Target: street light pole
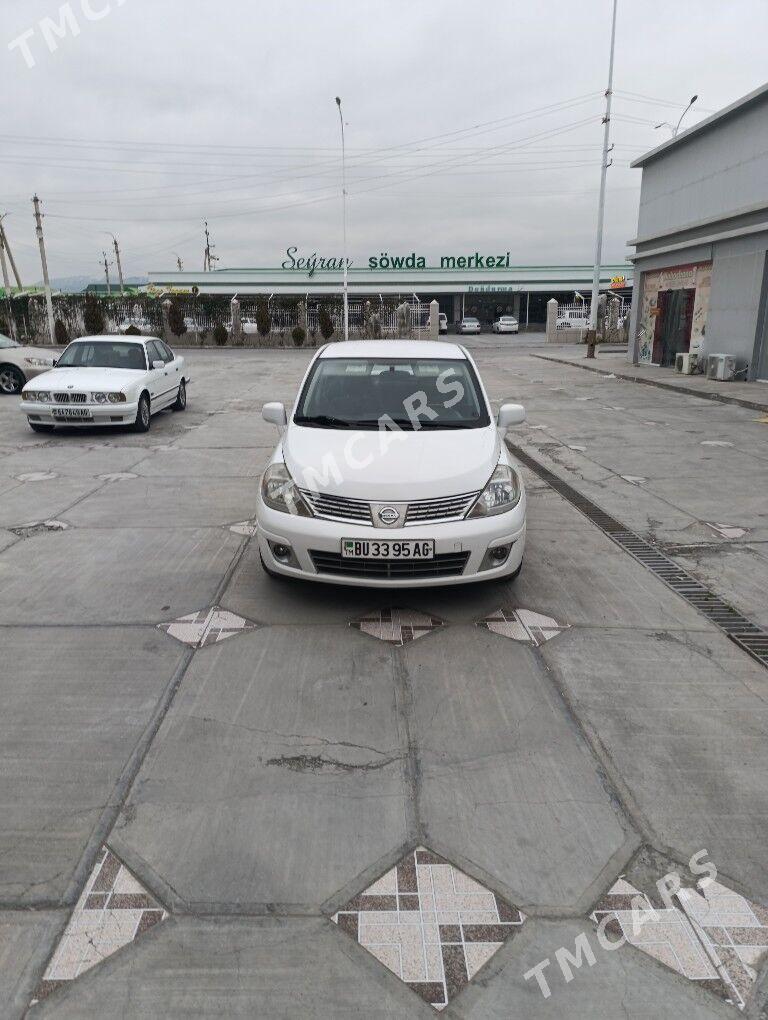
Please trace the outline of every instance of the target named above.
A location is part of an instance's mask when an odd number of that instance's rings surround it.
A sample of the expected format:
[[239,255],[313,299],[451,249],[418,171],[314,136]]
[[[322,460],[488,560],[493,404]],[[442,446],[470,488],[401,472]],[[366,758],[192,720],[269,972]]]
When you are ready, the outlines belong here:
[[338,107],[341,127],[342,155],[342,208],[343,230],[343,294],[344,316],[344,340],[349,340],[349,314],[348,291],[348,269],[347,246],[347,223],[346,200],[347,195],[346,182],[346,164],[344,123],[341,102],[341,98],[337,96],[335,100]]
[[608,80],[608,86],[605,93],[606,101],[605,114],[603,119],[604,131],[601,174],[595,255],[593,274],[589,329],[595,331],[597,327],[597,320],[602,252],[603,230],[606,183],[608,164],[611,107],[617,8],[617,0],[613,0],[613,7],[610,52]]

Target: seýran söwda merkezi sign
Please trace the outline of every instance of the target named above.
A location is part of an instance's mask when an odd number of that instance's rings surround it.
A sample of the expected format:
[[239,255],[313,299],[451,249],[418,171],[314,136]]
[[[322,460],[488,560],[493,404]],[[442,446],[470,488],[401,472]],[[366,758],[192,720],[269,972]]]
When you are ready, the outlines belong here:
[[[367,269],[384,271],[438,269],[442,270],[469,269],[510,269],[510,252],[486,254],[476,251],[472,254],[456,256],[450,255],[440,256],[439,266],[427,266],[426,258],[413,252],[407,255],[395,255],[385,251],[367,259]],[[281,264],[281,268],[305,273],[309,278],[319,271],[342,271],[344,267],[344,257],[331,257],[320,255],[316,252],[306,255],[300,255],[298,245],[286,248],[286,258]],[[352,259],[347,258],[347,268],[351,269],[354,264]]]

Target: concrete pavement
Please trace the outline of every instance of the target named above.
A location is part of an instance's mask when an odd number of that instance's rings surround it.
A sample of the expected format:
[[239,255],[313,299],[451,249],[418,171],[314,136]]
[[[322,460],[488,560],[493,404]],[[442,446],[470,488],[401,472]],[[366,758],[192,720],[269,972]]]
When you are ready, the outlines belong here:
[[[523,574],[515,584],[390,593],[274,582],[263,574],[253,540],[236,527],[253,515],[255,486],[276,437],[258,414],[266,399],[291,400],[310,351],[187,351],[196,377],[185,414],[160,414],[148,435],[109,431],[34,435],[10,398],[0,401],[0,632],[4,642],[0,854],[0,1010],[3,1016],[100,1017],[429,1017],[712,1017],[759,1014],[766,999],[764,951],[768,945],[767,672],[529,470],[529,542]],[[670,555],[756,622],[766,626],[768,434],[754,412],[544,362],[520,342],[499,348],[479,345],[476,356],[492,398],[526,403],[529,422],[511,436],[526,452]],[[653,943],[604,949],[589,915],[629,878],[647,896],[643,876],[674,870],[693,888],[688,859],[704,849],[717,868],[719,885],[692,897],[698,925],[658,901]],[[567,970],[568,953],[586,942],[593,954]],[[548,997],[531,971],[547,959]],[[46,519],[67,527],[22,530]]]

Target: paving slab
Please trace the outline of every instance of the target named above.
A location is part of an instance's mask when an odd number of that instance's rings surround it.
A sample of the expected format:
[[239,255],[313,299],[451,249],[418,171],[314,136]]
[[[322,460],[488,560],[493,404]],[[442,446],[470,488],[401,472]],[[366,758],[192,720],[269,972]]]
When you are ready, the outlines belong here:
[[266,451],[246,449],[229,450],[200,448],[192,449],[181,447],[177,445],[167,450],[157,451],[135,468],[136,473],[144,477],[175,478],[192,478],[196,477],[215,478],[258,478],[263,471],[269,455]]
[[597,629],[573,629],[541,647],[541,654],[564,687],[576,713],[618,771],[641,812],[655,832],[659,845],[673,848],[682,861],[706,847],[719,872],[739,883],[747,896],[768,903],[768,849],[764,837],[768,820],[768,673],[719,632],[683,633],[644,630],[607,632]]
[[81,439],[79,443],[75,437],[67,436],[65,441],[54,441],[42,447],[15,451],[0,460],[0,475],[11,476],[33,471],[55,472],[64,477],[96,478],[102,473],[128,470],[146,455],[142,448],[111,445],[107,446]]
[[0,714],[0,812],[4,821],[0,829],[0,902],[30,905],[57,902],[64,892],[95,824],[180,657],[180,648],[153,629],[122,628],[26,628],[1,628],[4,662],[20,664],[0,673],[0,693],[3,710]]
[[[97,490],[104,483],[94,478],[77,478],[58,476],[53,478],[36,481],[23,481],[3,492],[0,502],[0,527],[7,528],[27,523],[30,519],[37,520],[59,517],[76,503]],[[21,474],[29,473],[22,470]]]
[[67,518],[73,525],[98,527],[108,523],[110,527],[140,528],[145,527],[192,527],[217,526],[251,517],[255,513],[256,491],[254,480],[245,478],[231,478],[225,486],[215,485],[203,478],[137,478],[109,484],[70,511]]
[[[597,1020],[615,1020],[620,1017],[642,1020],[727,1020],[741,1015],[733,1008],[718,1001],[715,996],[668,972],[657,962],[628,946],[612,950],[603,949],[596,940],[593,928],[580,921],[550,921],[530,919],[519,935],[497,955],[503,959],[491,961],[488,977],[477,977],[454,1003],[454,1014],[464,1020]],[[588,938],[594,961],[591,966],[586,956],[581,967],[570,964],[571,979],[567,983],[555,954],[565,949],[575,956],[575,938]],[[524,975],[543,962],[550,961],[542,971],[550,995],[545,998],[534,974],[526,981]]]
[[177,698],[143,764],[111,841],[118,855],[141,861],[186,903],[210,909],[223,904],[230,910],[270,903],[316,907],[406,840],[408,790],[405,775],[405,743],[390,648],[344,628],[304,629],[285,627],[253,631],[196,653]]
[[30,1017],[82,1020],[124,1020],[128,1017],[162,1020],[220,1017],[265,1020],[360,1020],[401,1020],[405,1017],[428,1019],[435,1012],[364,951],[325,918],[261,918],[204,920],[188,917],[168,920],[34,1009]]
[[466,862],[483,871],[516,905],[571,909],[584,896],[628,838],[598,771],[594,758],[567,713],[538,656],[532,648],[476,628],[454,627],[412,644],[402,651],[414,705],[414,730],[421,775],[419,807],[427,844],[463,868]]
[[242,540],[224,528],[156,528],[73,528],[60,532],[41,533],[17,543],[0,555],[0,624],[35,624],[156,623],[208,607]]
[[0,915],[0,1015],[6,1020],[22,1020],[40,974],[60,932],[66,921],[66,911],[23,911],[1,910]]

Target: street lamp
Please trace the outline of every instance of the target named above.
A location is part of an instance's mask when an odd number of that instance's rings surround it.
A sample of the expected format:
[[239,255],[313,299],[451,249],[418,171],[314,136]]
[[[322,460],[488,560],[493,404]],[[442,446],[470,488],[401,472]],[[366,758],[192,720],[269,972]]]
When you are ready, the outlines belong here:
[[681,122],[685,115],[692,107],[698,98],[698,95],[693,95],[687,106],[684,110],[675,126],[666,121],[659,124],[655,125],[655,129],[665,126],[668,126],[671,130],[673,139],[676,136],[680,127]]
[[347,247],[346,184],[346,164],[344,123],[341,102],[341,98],[337,96],[335,100],[339,112],[341,131],[342,153],[342,207],[343,229],[343,296],[344,318],[344,340],[349,340],[349,316],[348,293],[348,270]]

